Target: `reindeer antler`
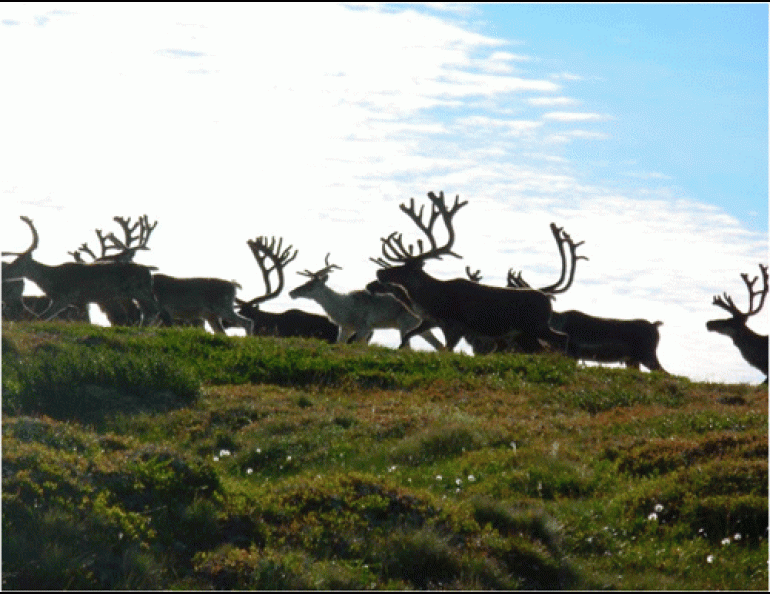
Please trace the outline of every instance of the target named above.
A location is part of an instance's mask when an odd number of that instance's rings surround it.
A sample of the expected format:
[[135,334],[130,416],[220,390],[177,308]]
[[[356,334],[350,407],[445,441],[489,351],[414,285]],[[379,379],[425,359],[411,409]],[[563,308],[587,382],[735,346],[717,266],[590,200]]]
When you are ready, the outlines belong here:
[[469,265],[465,267],[466,274],[471,281],[478,283],[482,280],[480,269],[472,271]]
[[29,248],[23,252],[5,252],[5,251],[0,254],[3,256],[20,256],[30,254],[38,247],[39,237],[37,232],[32,221],[29,217],[23,215],[19,217],[30,227],[33,237],[33,241]]
[[[112,232],[105,235],[101,229],[94,230],[101,246],[101,255],[97,256],[88,246],[87,243],[83,243],[79,249],[74,252],[69,252],[77,262],[83,262],[82,253],[86,253],[95,261],[118,261],[127,262],[132,261],[137,250],[148,250],[147,243],[151,233],[157,225],[157,221],[153,224],[149,223],[147,214],[141,216],[137,222],[131,225],[131,218],[116,216],[112,218],[123,228],[125,239],[121,240]],[[138,227],[139,235],[133,235]],[[111,254],[111,250],[117,252]],[[136,245],[131,245],[136,241]]]
[[[563,227],[559,227],[552,221],[550,228],[558,247],[562,263],[562,270],[559,278],[554,284],[537,289],[552,296],[565,292],[572,285],[576,269],[576,262],[581,259],[588,260],[588,257],[576,254],[577,248],[585,243],[584,241],[574,242],[568,233],[565,232]],[[523,278],[521,272],[514,273],[513,269],[509,269],[507,280],[508,287],[519,288],[532,288]],[[565,249],[565,244],[569,246],[570,252],[569,265]],[[569,277],[566,284],[562,285],[567,275],[567,267],[570,267]]]
[[325,260],[326,266],[318,271],[314,272],[307,270],[298,273],[298,274],[312,278],[319,279],[329,274],[332,270],[337,269],[341,270],[342,268],[335,264],[330,264],[329,261],[330,253],[327,253]]
[[[457,212],[466,205],[467,201],[460,202],[458,194],[451,208],[447,208],[443,191],[438,196],[431,191],[427,194],[432,203],[430,216],[427,223],[423,221],[424,205],[416,212],[414,198],[411,198],[408,207],[403,203],[398,206],[408,216],[427,237],[431,248],[425,252],[422,239],[417,240],[418,251],[415,255],[415,244],[403,245],[403,234],[396,232],[392,233],[386,238],[381,238],[383,258],[370,259],[382,267],[390,267],[392,262],[403,264],[409,262],[422,262],[428,259],[435,258],[439,259],[444,255],[450,255],[458,258],[462,257],[451,250],[455,239],[454,229],[452,225],[452,219]],[[444,246],[438,246],[433,231],[434,224],[440,216],[444,222],[448,233],[448,238]]]
[[[247,242],[261,270],[266,290],[266,294],[246,302],[236,299],[239,305],[255,305],[268,300],[280,294],[284,286],[284,277],[283,270],[285,266],[296,258],[298,251],[294,250],[293,255],[291,245],[284,249],[282,237],[276,242],[276,237],[272,238],[268,244],[267,236],[261,236]],[[272,271],[277,271],[278,285],[275,291],[271,289],[270,275]],[[274,265],[268,267],[265,262],[269,258]]]
[[[718,295],[713,298],[713,304],[726,310],[735,317],[749,317],[759,312],[762,308],[769,289],[768,282],[768,266],[760,264],[759,265],[763,279],[763,289],[760,291],[755,291],[754,286],[759,277],[755,276],[750,282],[747,273],[741,273],[741,276],[749,291],[749,305],[748,309],[745,313],[738,309],[731,298],[727,293],[723,293],[724,299]],[[757,295],[760,295],[760,300],[758,306],[754,307],[754,300]]]

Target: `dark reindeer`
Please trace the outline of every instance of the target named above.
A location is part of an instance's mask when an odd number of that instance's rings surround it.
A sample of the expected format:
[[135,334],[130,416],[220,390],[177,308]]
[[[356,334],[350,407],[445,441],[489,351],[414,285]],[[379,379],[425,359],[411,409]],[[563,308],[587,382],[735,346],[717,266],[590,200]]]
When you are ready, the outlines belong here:
[[[87,254],[91,259],[90,264],[99,264],[113,262],[132,262],[138,250],[150,250],[147,246],[151,232],[157,227],[157,221],[151,225],[147,215],[142,215],[132,226],[130,218],[117,216],[113,218],[124,231],[124,240],[119,240],[114,233],[104,234],[100,228],[95,230],[101,248],[99,256],[84,242],[79,248],[72,252],[68,252],[78,263],[86,263],[82,254]],[[129,299],[121,299],[96,303],[108,319],[111,326],[129,326],[138,325],[142,317],[140,309],[134,301]]]
[[38,246],[38,234],[30,218],[22,215],[21,219],[30,227],[33,237],[32,245],[25,252],[3,252],[2,256],[11,255],[17,256],[15,260],[3,267],[3,274],[6,280],[18,278],[26,278],[37,284],[50,300],[48,307],[38,315],[42,320],[49,321],[70,306],[82,307],[84,304],[123,299],[135,300],[141,309],[142,317],[141,323],[147,324],[155,318],[159,310],[157,301],[153,293],[153,281],[150,267],[128,262],[106,262],[94,265],[75,262],[51,266],[40,263],[33,259],[32,254]]
[[[587,256],[577,255],[577,248],[585,243],[584,241],[574,242],[570,236],[563,228],[551,223],[550,228],[558,247],[561,260],[561,274],[555,283],[536,289],[546,294],[553,300],[555,295],[564,293],[572,286],[578,260],[588,260]],[[487,354],[493,352],[515,352],[534,353],[543,351],[543,345],[538,341],[524,335],[520,335],[514,339],[494,338],[479,336],[466,336],[466,340],[472,347],[474,354]],[[515,288],[532,288],[521,278],[521,272],[515,274],[509,269],[508,278],[508,287]],[[480,283],[482,277],[479,270],[472,272],[470,267],[466,267],[466,274],[471,281]],[[551,319],[551,326],[558,330],[554,323],[554,318],[557,314],[553,312]],[[569,247],[570,253],[568,258],[564,245]]]
[[[643,319],[623,320],[591,316],[575,309],[563,312],[552,312],[551,323],[553,328],[567,334],[569,338],[567,354],[576,359],[605,363],[624,363],[627,367],[638,369],[641,363],[652,371],[666,372],[658,361],[656,352],[660,337],[658,327],[663,324],[660,320],[653,323]],[[509,271],[508,284],[513,287],[529,287],[520,274],[515,274]],[[549,290],[547,286],[541,290]]]
[[[329,253],[325,260],[326,267],[314,272],[308,270],[298,273],[311,279],[307,282],[291,291],[290,295],[293,299],[301,297],[312,299],[321,305],[331,321],[339,327],[337,342],[349,342],[353,340],[368,343],[375,329],[398,329],[402,340],[400,348],[406,348],[409,344],[405,337],[408,332],[419,325],[422,320],[392,295],[373,294],[366,290],[359,290],[346,293],[338,293],[326,285],[330,272],[341,267],[329,263]],[[427,330],[419,334],[437,350],[443,350],[444,346]]]
[[[234,312],[235,292],[239,285],[233,282],[214,278],[177,278],[163,274],[153,274],[153,290],[160,308],[158,319],[164,326],[189,325],[204,327],[204,321],[208,321],[214,332],[226,333],[222,324],[225,320],[234,326],[243,327],[247,333],[251,333],[251,321]],[[77,250],[71,253],[77,261],[83,262],[82,253],[88,254],[93,260],[88,266],[103,266],[108,263],[131,262],[138,250],[148,250],[147,243],[158,222],[151,224],[145,214],[132,226],[130,218],[113,217],[123,230],[125,239],[121,240],[113,233],[105,235],[100,229],[95,230],[101,247],[101,255],[97,256],[85,243]],[[133,325],[137,323],[140,313],[131,299],[110,299],[98,303],[112,325]]]
[[[282,249],[282,240],[273,238],[268,242],[267,236],[246,241],[260,267],[265,287],[265,294],[247,301],[236,298],[237,310],[240,315],[253,320],[253,335],[314,338],[335,344],[338,334],[338,327],[325,316],[310,313],[297,309],[292,309],[278,313],[268,312],[260,310],[260,304],[278,296],[284,288],[284,268],[297,257],[297,249],[292,254],[292,246]],[[277,282],[275,289],[272,288],[270,277],[272,272],[276,272]]]
[[[438,326],[445,335],[448,350],[454,349],[461,337],[470,335],[497,338],[510,338],[522,334],[533,340],[542,340],[562,350],[566,350],[568,336],[548,326],[552,310],[549,295],[534,289],[516,289],[486,286],[466,279],[440,280],[428,275],[423,269],[426,260],[449,255],[460,258],[452,249],[455,237],[451,218],[468,202],[459,202],[459,195],[450,209],[446,207],[443,191],[439,196],[428,192],[432,207],[428,223],[423,222],[423,207],[416,213],[413,197],[408,207],[401,203],[400,207],[427,237],[430,243],[430,250],[424,251],[422,240],[417,241],[418,253],[414,253],[414,245],[404,246],[402,235],[396,232],[381,240],[383,258],[371,259],[381,267],[377,272],[377,279],[383,283],[397,285],[404,290],[426,323]],[[444,246],[438,246],[433,231],[433,226],[440,217],[448,232],[448,238]]]
[[[758,313],[762,308],[768,292],[768,266],[759,264],[763,280],[763,288],[760,292],[753,289],[758,277],[750,281],[746,272],[741,274],[749,292],[749,307],[745,313],[739,310],[728,295],[724,292],[724,299],[718,295],[714,297],[713,304],[726,310],[733,317],[726,319],[709,320],[706,325],[707,330],[722,334],[731,338],[745,360],[766,375],[764,383],[768,383],[768,336],[759,335],[746,326],[748,318]],[[759,302],[755,307],[754,300],[759,295]]]
[[243,327],[247,335],[253,333],[253,321],[241,315],[234,310],[236,289],[241,287],[237,282],[214,278],[197,277],[189,278],[180,278],[158,273],[153,276],[154,291],[161,311],[159,317],[162,324],[167,326],[187,324],[201,327],[201,320],[207,321],[215,333],[226,334],[223,323],[227,322],[232,326]]

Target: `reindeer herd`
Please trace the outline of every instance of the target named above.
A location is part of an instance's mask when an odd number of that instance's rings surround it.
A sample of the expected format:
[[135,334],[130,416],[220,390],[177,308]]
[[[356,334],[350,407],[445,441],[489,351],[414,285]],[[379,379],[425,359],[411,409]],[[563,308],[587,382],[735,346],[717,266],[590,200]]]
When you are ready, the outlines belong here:
[[[36,261],[32,256],[40,240],[32,220],[22,215],[32,234],[32,243],[24,252],[3,252],[2,256],[16,256],[11,262],[2,262],[2,316],[5,321],[41,320],[89,321],[87,304],[96,303],[112,325],[210,325],[214,332],[224,333],[226,328],[242,327],[247,334],[314,338],[331,342],[369,342],[375,329],[399,329],[402,349],[408,347],[411,337],[421,335],[434,349],[452,351],[463,338],[477,355],[505,351],[534,353],[554,349],[580,360],[621,363],[638,369],[640,365],[665,373],[656,355],[661,321],[607,319],[572,310],[558,313],[552,309],[552,300],[572,286],[578,261],[587,257],[577,254],[578,243],[553,222],[550,227],[563,263],[560,278],[552,285],[533,289],[519,274],[509,270],[506,288],[481,284],[481,273],[466,268],[467,278],[438,280],[423,269],[429,260],[460,256],[452,250],[455,238],[453,218],[468,202],[457,199],[449,207],[442,193],[429,192],[430,210],[425,219],[425,206],[416,209],[414,199],[399,207],[427,238],[405,246],[402,233],[395,232],[382,239],[382,256],[370,259],[379,266],[375,279],[362,289],[342,294],[326,285],[331,272],[340,268],[326,257],[324,267],[314,272],[307,270],[299,273],[309,280],[289,292],[290,297],[313,299],[324,309],[326,317],[294,309],[278,313],[263,312],[259,305],[280,295],[285,285],[284,268],[298,256],[291,246],[284,248],[282,239],[262,237],[246,241],[261,271],[265,287],[264,294],[247,301],[235,297],[239,284],[217,278],[177,278],[155,272],[157,268],[132,262],[138,250],[149,250],[147,243],[155,227],[144,214],[136,223],[122,217],[113,218],[123,230],[124,240],[96,229],[101,249],[98,255],[85,243],[71,254],[75,261],[51,266]],[[747,362],[768,375],[768,337],[756,334],[746,326],[747,319],[761,311],[768,292],[768,267],[760,264],[762,289],[755,288],[758,279],[741,274],[749,292],[749,310],[741,312],[728,295],[714,297],[713,304],[730,312],[730,318],[708,321],[706,329],[731,337]],[[32,281],[45,293],[45,297],[23,296],[25,278]],[[440,221],[449,237],[442,246],[437,243],[434,227]],[[437,328],[444,336],[443,344],[432,331]]]

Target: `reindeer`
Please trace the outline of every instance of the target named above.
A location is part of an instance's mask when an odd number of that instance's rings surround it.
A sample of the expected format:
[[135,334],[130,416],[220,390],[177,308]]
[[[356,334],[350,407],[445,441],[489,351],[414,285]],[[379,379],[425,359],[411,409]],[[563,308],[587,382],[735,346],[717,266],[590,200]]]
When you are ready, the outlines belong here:
[[[432,204],[431,214],[427,224],[423,221],[423,208],[416,212],[413,197],[408,207],[401,203],[400,207],[429,239],[431,247],[426,252],[420,239],[417,243],[419,252],[414,254],[414,245],[404,246],[402,235],[396,232],[381,240],[383,258],[371,259],[381,267],[377,272],[377,279],[382,282],[400,286],[429,322],[439,326],[447,338],[447,349],[452,350],[462,336],[513,337],[522,334],[532,339],[539,339],[555,345],[562,350],[566,350],[568,336],[550,327],[551,305],[549,295],[533,289],[515,289],[486,286],[461,278],[445,281],[430,276],[422,269],[426,260],[449,255],[460,258],[452,249],[455,239],[452,218],[467,202],[459,202],[459,195],[450,209],[446,207],[443,191],[438,196],[429,191],[428,196]],[[433,231],[433,226],[440,216],[447,230],[449,236],[444,246],[438,246]]]
[[[421,320],[402,303],[390,295],[377,295],[365,290],[359,290],[343,294],[335,291],[326,285],[330,272],[341,267],[329,263],[329,253],[325,260],[325,267],[315,272],[305,271],[297,274],[311,278],[307,282],[291,291],[290,295],[294,300],[299,297],[313,299],[321,305],[331,320],[339,327],[337,339],[338,343],[353,340],[368,343],[375,329],[398,329],[402,339],[401,347],[405,348],[409,344],[403,340],[407,332],[419,325]],[[429,330],[419,334],[437,350],[443,350],[444,346]]]
[[[563,228],[551,223],[550,228],[558,247],[562,265],[559,279],[555,283],[536,289],[546,294],[553,300],[557,294],[565,293],[572,286],[578,260],[588,260],[587,256],[577,255],[577,248],[585,243],[583,241],[575,243],[570,236]],[[465,337],[467,342],[471,345],[474,354],[487,354],[493,352],[517,352],[534,353],[543,351],[543,345],[537,340],[522,334],[513,339],[484,337],[471,335]],[[508,278],[508,287],[515,288],[531,288],[521,277],[521,272],[515,274],[509,269]],[[466,274],[471,281],[478,283],[482,280],[480,270],[471,271],[470,267],[466,267]],[[558,330],[565,331],[554,324],[555,311],[551,318],[551,326]],[[565,249],[565,243],[570,249],[569,264]]]
[[236,288],[242,288],[237,282],[214,278],[178,278],[158,273],[153,276],[154,290],[161,310],[159,317],[163,325],[175,325],[186,322],[198,326],[200,321],[206,319],[215,333],[226,334],[223,323],[228,322],[233,326],[243,327],[247,334],[253,334],[253,321],[236,313],[234,309]]
[[[740,311],[728,295],[724,292],[724,299],[718,295],[714,297],[713,304],[724,309],[730,313],[732,317],[727,319],[720,319],[708,321],[706,325],[708,331],[718,332],[731,338],[745,360],[766,375],[764,383],[768,384],[768,336],[759,335],[746,326],[748,318],[758,313],[762,308],[768,292],[768,266],[759,264],[763,279],[763,288],[760,292],[753,289],[758,277],[750,281],[747,274],[742,272],[741,276],[749,291],[749,307],[745,313]],[[754,306],[754,300],[757,295],[761,296],[758,305]]]
[[25,252],[2,252],[2,256],[11,255],[17,256],[15,260],[4,267],[3,271],[6,280],[25,278],[31,280],[40,287],[50,300],[48,307],[39,316],[46,321],[51,320],[68,307],[73,305],[77,307],[83,304],[121,299],[135,299],[142,311],[142,323],[147,323],[153,320],[159,311],[158,304],[153,293],[153,281],[150,267],[128,262],[105,262],[98,265],[92,265],[75,262],[51,266],[40,263],[33,259],[32,254],[38,246],[39,240],[38,234],[31,219],[23,215],[21,219],[30,227],[33,237],[32,245]]
[[[667,373],[658,360],[656,352],[660,337],[658,328],[662,325],[661,321],[652,322],[642,319],[625,320],[595,317],[576,310],[562,312],[552,312],[551,323],[553,328],[567,334],[569,338],[567,353],[572,358],[605,363],[623,363],[630,368],[639,369],[641,363],[652,371]],[[509,269],[508,278],[508,286],[518,288],[529,287],[528,283],[523,279],[520,272],[515,274]],[[556,293],[549,286],[540,289],[552,296]]]
[[[76,250],[68,253],[73,256],[76,262],[84,263],[83,254],[87,254],[91,259],[91,264],[99,264],[107,262],[132,262],[138,250],[148,250],[147,243],[152,232],[157,227],[157,222],[150,224],[147,215],[143,215],[131,226],[131,218],[116,216],[112,219],[120,225],[124,232],[124,240],[120,240],[112,233],[104,235],[101,229],[95,230],[101,249],[101,254],[97,255],[85,242]],[[105,315],[112,326],[128,326],[137,325],[141,319],[141,310],[131,299],[121,299],[100,302],[97,304]],[[134,234],[138,228],[138,235]]]
[[[282,238],[277,242],[274,237],[268,242],[267,236],[246,241],[261,270],[265,286],[265,294],[248,301],[236,299],[239,314],[253,321],[253,333],[257,335],[266,335],[286,337],[302,337],[317,338],[330,343],[335,343],[338,335],[338,327],[325,316],[313,314],[297,309],[292,309],[279,313],[265,312],[260,309],[260,304],[278,296],[284,288],[284,268],[297,257],[297,249],[292,254],[292,246],[282,249]],[[277,285],[275,289],[271,288],[270,274],[276,271]],[[268,264],[267,260],[273,263]]]

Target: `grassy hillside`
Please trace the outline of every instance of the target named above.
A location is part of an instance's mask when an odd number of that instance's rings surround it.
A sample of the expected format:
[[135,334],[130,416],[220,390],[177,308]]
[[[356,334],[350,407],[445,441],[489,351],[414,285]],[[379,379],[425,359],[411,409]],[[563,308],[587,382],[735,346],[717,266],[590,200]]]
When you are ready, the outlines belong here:
[[766,386],[701,384],[678,378],[618,369],[583,368],[560,356],[493,355],[484,357],[355,346],[332,346],[313,341],[215,336],[193,329],[114,329],[75,324],[3,324],[2,565],[4,588],[167,588],[380,589],[437,588],[765,589],[768,585],[768,407]]

